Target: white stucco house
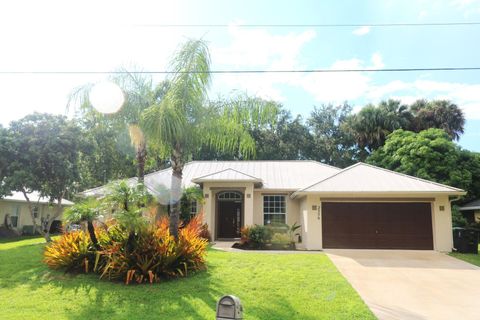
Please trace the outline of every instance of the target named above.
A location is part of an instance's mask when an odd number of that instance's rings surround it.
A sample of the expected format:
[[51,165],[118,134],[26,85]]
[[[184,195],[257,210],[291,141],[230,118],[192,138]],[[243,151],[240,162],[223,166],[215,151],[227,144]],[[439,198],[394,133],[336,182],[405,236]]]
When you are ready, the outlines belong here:
[[[0,199],[0,226],[4,226],[7,222],[10,227],[19,233],[31,233],[33,230],[33,223],[31,214],[23,193],[19,192],[12,192],[12,194]],[[34,216],[37,226],[41,226],[45,219],[48,219],[54,215],[56,210],[56,206],[51,204],[48,198],[42,197],[35,191],[29,194],[29,198],[33,208]],[[62,217],[61,215],[55,219],[52,225],[54,229],[59,227],[61,224]],[[63,198],[62,203],[63,208],[73,205],[73,202],[72,202]],[[8,222],[5,221],[8,216]]]
[[[327,248],[409,249],[451,251],[453,244],[451,214],[451,201],[465,194],[463,190],[391,171],[363,163],[358,163],[347,168],[341,169],[313,161],[192,161],[184,166],[182,187],[198,186],[202,189],[205,200],[202,210],[205,219],[215,240],[239,238],[241,228],[246,225],[275,223],[300,224],[302,242],[297,245],[308,250],[318,250]],[[145,175],[145,186],[160,199],[171,184],[171,168]],[[101,187],[82,192],[84,196],[97,195],[105,189]]]

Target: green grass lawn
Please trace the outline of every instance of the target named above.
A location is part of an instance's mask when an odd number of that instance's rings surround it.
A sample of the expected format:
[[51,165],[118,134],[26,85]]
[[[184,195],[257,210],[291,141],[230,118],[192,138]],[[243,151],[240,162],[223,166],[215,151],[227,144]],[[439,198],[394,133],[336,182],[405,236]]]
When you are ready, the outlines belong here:
[[215,319],[215,309],[218,298],[225,294],[236,294],[244,304],[244,319],[375,319],[372,314],[357,294],[324,254],[283,254],[229,253],[210,249],[208,253],[208,270],[184,279],[168,281],[152,285],[128,285],[99,280],[96,275],[72,275],[50,270],[42,264],[43,238],[30,238],[16,241],[0,241],[0,319],[11,319],[210,319]]
[[[467,262],[475,265],[480,267],[480,255],[478,254],[474,254],[456,253],[450,253],[450,255],[456,258],[463,260]],[[480,250],[480,244],[479,246],[479,252]]]

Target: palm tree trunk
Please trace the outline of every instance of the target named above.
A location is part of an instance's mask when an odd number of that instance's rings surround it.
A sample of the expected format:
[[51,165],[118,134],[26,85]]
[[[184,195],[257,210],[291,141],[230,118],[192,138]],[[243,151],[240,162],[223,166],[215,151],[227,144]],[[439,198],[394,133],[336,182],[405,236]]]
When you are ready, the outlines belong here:
[[87,221],[87,227],[90,237],[91,240],[95,248],[98,249],[98,240],[95,234],[95,230],[92,221]]
[[182,184],[183,168],[184,166],[181,153],[181,149],[178,144],[177,144],[175,149],[172,152],[171,160],[172,168],[171,188],[170,207],[170,232],[177,241],[178,239],[178,235],[180,212],[180,199],[182,191],[181,188]]
[[139,146],[138,146],[136,154],[138,167],[138,182],[143,184],[144,180],[145,170],[145,165],[147,153],[146,145],[147,144],[143,143]]

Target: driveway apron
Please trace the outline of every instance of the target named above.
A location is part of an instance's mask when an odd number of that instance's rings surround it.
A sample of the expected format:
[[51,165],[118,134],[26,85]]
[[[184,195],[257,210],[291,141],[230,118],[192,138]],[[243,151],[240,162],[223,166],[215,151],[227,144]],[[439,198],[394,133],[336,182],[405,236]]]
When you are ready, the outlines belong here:
[[325,250],[331,260],[356,290],[376,316],[381,319],[480,319],[480,268],[439,252],[429,251],[381,250],[335,250]]

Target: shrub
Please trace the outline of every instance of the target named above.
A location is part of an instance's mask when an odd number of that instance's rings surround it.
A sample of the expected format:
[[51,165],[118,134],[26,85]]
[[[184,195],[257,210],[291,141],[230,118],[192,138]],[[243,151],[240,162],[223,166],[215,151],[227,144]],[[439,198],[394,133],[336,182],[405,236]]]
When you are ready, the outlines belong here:
[[241,237],[240,241],[241,245],[246,245],[249,243],[250,239],[250,231],[251,227],[250,226],[246,226],[241,228]]
[[93,244],[88,235],[87,235],[82,231],[76,231],[72,232],[66,233],[59,238],[52,241],[46,248],[44,254],[44,261],[51,269],[64,269],[70,272],[83,272],[87,273],[91,269],[94,255]]
[[253,246],[256,247],[263,247],[267,242],[271,240],[272,234],[272,229],[266,226],[260,225],[255,225],[249,228],[249,238],[248,243]]
[[202,225],[199,236],[204,239],[205,239],[209,242],[210,242],[212,238],[211,239],[211,234],[208,227],[208,223],[207,225],[206,223]]
[[284,233],[274,233],[271,240],[272,244],[278,244],[283,245],[290,244],[291,242],[290,236],[288,234]]
[[67,233],[48,246],[45,251],[45,261],[49,267],[56,269],[76,270],[86,272],[91,270],[103,278],[111,280],[121,280],[128,284],[132,282],[143,283],[152,283],[161,279],[183,277],[191,273],[206,268],[205,255],[208,241],[201,237],[202,229],[202,216],[197,216],[180,230],[178,242],[170,233],[168,217],[164,217],[155,225],[151,225],[132,234],[132,230],[126,228],[121,224],[115,221],[108,222],[105,229],[97,228],[96,232],[98,237],[100,250],[94,251],[90,238],[82,232]]

